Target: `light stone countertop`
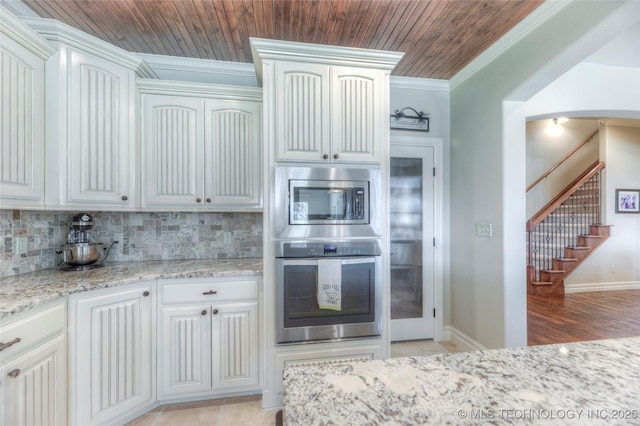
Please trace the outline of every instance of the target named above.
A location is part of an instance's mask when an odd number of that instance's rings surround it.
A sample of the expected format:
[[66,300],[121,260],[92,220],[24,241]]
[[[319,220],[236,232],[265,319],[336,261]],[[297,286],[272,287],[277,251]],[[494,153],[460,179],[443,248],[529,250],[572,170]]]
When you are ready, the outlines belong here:
[[55,269],[49,269],[7,277],[0,279],[0,319],[4,319],[37,306],[60,299],[72,294],[103,288],[126,285],[149,279],[199,278],[206,277],[262,276],[262,259],[252,258],[244,259],[214,259],[123,262],[106,262],[105,266],[84,271],[62,271]]
[[342,364],[288,367],[284,375],[284,421],[285,426],[304,425],[463,425],[492,424],[597,425],[640,425],[640,338],[621,339],[507,349],[491,350],[367,361]]

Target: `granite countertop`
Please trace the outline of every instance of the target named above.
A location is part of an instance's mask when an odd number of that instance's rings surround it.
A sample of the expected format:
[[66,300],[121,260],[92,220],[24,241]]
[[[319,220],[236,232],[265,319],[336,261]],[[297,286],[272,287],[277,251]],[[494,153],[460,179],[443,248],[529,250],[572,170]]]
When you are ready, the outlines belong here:
[[241,259],[166,260],[162,261],[119,262],[107,262],[104,267],[91,269],[84,271],[62,271],[55,269],[49,269],[7,277],[0,279],[0,320],[31,308],[77,293],[103,288],[125,285],[149,279],[195,278],[206,277],[262,276],[262,259],[248,258]]
[[377,425],[514,424],[640,424],[640,338],[621,339],[495,350],[491,350],[357,362],[342,364],[289,367],[284,371],[284,425]]

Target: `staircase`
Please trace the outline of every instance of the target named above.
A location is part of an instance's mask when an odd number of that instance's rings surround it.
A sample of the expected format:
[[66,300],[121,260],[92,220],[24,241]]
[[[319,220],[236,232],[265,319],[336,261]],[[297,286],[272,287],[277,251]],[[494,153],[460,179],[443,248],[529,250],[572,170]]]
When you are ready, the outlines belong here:
[[595,162],[532,218],[527,222],[528,244],[527,288],[529,294],[564,294],[564,280],[610,236],[610,226],[600,224],[600,172],[605,166],[605,162]]

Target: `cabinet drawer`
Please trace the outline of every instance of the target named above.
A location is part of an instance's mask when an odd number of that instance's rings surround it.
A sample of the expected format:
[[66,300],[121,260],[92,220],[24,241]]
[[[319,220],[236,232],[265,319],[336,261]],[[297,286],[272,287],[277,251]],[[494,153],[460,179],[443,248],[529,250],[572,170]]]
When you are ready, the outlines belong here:
[[160,281],[161,289],[161,300],[163,305],[170,304],[189,303],[193,302],[200,303],[202,302],[213,303],[238,300],[257,299],[258,290],[257,287],[257,280],[230,280],[226,279],[220,281],[208,279],[209,280],[170,280]]
[[63,303],[59,303],[39,310],[30,311],[28,315],[1,325],[0,328],[0,341],[4,348],[0,353],[0,357],[4,359],[13,354],[21,352],[45,338],[54,334],[64,329],[66,324],[66,305]]

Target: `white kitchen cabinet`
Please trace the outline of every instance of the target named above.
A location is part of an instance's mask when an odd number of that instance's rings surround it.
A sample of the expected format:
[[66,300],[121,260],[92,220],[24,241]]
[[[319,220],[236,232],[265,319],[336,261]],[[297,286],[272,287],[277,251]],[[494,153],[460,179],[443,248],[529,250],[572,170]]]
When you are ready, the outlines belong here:
[[0,105],[1,124],[0,131],[0,207],[5,208],[42,208],[44,204],[44,98],[45,60],[54,53],[54,49],[47,44],[45,40],[5,9],[0,6],[0,68],[1,72],[0,83],[1,100]]
[[155,400],[155,326],[156,322],[155,297],[155,280],[125,286],[94,291],[90,293],[71,296],[69,300],[70,380],[69,396],[71,402],[69,411],[70,423],[86,425],[116,423],[153,404]]
[[171,82],[138,80],[141,96],[141,135],[143,147],[142,174],[143,183],[142,208],[146,210],[170,210],[219,211],[250,210],[260,209],[262,205],[261,160],[261,93],[259,89]]
[[271,146],[275,151],[275,161],[330,163],[368,163],[377,164],[381,162],[389,135],[389,74],[401,57],[400,53],[251,38],[252,52],[258,78],[265,88],[264,105],[272,110],[265,124],[266,146]]
[[282,94],[276,100],[274,117],[276,121],[277,161],[295,161],[328,163],[355,162],[380,163],[380,124],[389,118],[383,116],[379,107],[383,98],[385,77],[383,71],[361,68],[280,61],[275,64],[275,82],[276,92]]
[[64,302],[58,302],[35,310],[24,315],[20,315],[0,324],[0,424],[13,426],[42,424],[51,425],[67,425],[67,349],[66,326],[66,306]]
[[135,82],[136,74],[150,77],[153,73],[145,69],[142,60],[121,49],[57,21],[30,18],[25,21],[58,49],[46,63],[46,121],[45,170],[46,175],[45,204],[47,208],[63,209],[90,208],[94,210],[135,210],[138,206],[138,180],[136,124],[136,99]]
[[160,298],[158,341],[158,400],[164,400],[179,397],[190,397],[214,395],[233,392],[259,390],[259,359],[257,279],[236,278],[215,279],[163,280],[159,282]]

